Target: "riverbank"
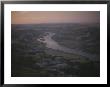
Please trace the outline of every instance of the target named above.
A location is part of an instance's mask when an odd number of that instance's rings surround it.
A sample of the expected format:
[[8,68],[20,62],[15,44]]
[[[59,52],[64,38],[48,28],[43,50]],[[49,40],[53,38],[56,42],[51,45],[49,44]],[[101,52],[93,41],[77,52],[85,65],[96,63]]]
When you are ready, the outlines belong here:
[[76,55],[74,54],[78,55],[86,57],[84,58],[89,58],[89,60],[96,61],[97,61],[97,59],[98,55],[92,54],[85,52],[84,52],[80,49],[81,50],[73,49],[72,49],[59,45],[59,43],[54,40],[53,37],[58,36],[54,33],[50,32],[45,32],[42,37],[37,39],[39,42],[44,43],[46,47],[54,50],[66,52],[65,53],[73,54]]

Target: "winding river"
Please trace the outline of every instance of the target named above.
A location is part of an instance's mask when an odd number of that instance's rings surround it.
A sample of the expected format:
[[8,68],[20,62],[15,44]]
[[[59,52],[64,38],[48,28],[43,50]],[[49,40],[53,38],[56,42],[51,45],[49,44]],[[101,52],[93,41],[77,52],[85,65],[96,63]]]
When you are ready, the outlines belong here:
[[72,53],[83,56],[90,59],[91,60],[96,60],[97,56],[97,55],[84,52],[80,50],[72,49],[59,45],[58,42],[57,42],[51,38],[56,34],[51,32],[46,32],[42,37],[37,39],[39,42],[45,43],[47,48],[52,48],[50,49],[62,51],[68,53]]

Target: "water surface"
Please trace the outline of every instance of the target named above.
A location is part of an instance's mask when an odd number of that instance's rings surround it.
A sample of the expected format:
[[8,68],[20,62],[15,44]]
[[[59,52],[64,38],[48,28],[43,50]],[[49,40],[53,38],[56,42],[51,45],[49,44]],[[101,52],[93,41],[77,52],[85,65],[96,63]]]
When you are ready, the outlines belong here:
[[46,47],[51,49],[56,50],[63,51],[63,52],[76,54],[89,58],[91,60],[96,60],[97,55],[84,52],[81,50],[73,49],[65,47],[59,44],[57,44],[59,43],[52,39],[52,38],[55,34],[56,33],[49,32],[45,32],[43,36],[37,39],[39,41],[46,44]]

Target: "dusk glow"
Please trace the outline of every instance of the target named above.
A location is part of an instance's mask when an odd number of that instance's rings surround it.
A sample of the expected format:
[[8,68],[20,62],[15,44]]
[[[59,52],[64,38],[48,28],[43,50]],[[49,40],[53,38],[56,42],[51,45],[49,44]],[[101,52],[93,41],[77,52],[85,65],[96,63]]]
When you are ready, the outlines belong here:
[[48,23],[100,23],[100,12],[98,11],[12,11],[11,16],[12,24],[33,24]]
[[11,16],[11,46],[11,77],[100,77],[100,24],[100,12],[98,11],[12,11]]

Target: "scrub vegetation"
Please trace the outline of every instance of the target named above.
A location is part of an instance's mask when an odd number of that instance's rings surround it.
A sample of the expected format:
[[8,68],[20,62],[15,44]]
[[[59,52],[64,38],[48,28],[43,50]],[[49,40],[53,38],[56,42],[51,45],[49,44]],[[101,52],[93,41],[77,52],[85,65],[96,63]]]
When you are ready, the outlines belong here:
[[[88,24],[76,24],[68,23],[62,24],[64,23],[60,24],[12,24],[11,35],[11,73],[12,77],[99,77],[100,75],[100,29],[99,24],[92,24],[94,25]],[[38,39],[44,36],[45,32],[51,32],[56,34],[51,38],[55,41],[60,45],[71,49],[75,49],[87,53],[94,55],[98,55],[95,57],[90,59],[84,56],[73,53],[67,53],[59,50],[55,50],[50,48],[47,48],[45,43],[43,43],[37,40]]]

